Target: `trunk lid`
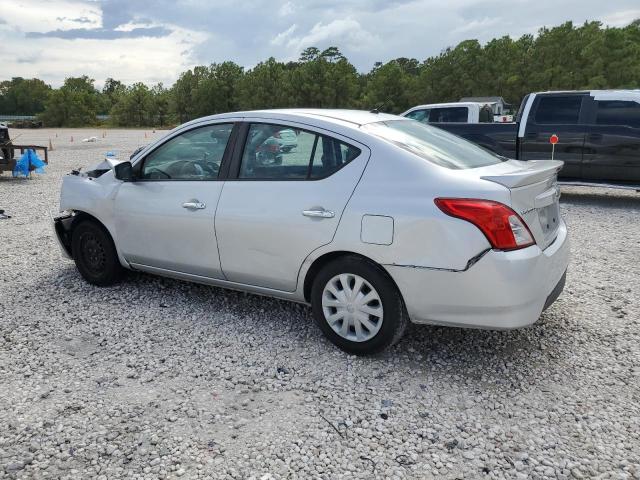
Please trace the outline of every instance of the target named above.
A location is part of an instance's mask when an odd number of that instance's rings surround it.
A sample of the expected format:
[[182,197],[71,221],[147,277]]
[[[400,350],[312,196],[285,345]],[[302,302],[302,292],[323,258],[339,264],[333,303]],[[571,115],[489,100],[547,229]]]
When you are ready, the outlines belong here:
[[517,212],[527,225],[539,247],[544,250],[555,240],[560,223],[560,217],[559,204],[560,192],[557,182],[557,175],[563,164],[561,161],[549,160],[520,161],[512,160],[501,164],[495,170],[490,167],[486,168],[480,178],[505,186],[510,190],[512,203],[511,207]]

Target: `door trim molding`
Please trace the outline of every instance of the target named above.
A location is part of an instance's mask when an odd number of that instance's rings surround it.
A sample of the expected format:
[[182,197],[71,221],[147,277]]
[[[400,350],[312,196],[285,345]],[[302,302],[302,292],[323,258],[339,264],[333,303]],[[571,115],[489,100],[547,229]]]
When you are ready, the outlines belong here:
[[256,286],[192,274],[150,266],[137,263],[130,263],[130,268],[136,271],[140,271],[166,277],[197,283],[239,291],[291,301],[308,305],[308,303],[297,291],[291,292]]

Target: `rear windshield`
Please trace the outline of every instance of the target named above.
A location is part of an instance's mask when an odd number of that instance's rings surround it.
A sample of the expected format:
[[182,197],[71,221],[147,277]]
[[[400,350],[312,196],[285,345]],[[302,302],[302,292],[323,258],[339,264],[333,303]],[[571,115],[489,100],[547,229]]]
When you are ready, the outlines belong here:
[[440,166],[452,169],[465,169],[481,167],[496,164],[506,160],[506,159],[488,151],[462,138],[435,127],[429,126],[419,122],[410,120],[393,120],[373,123],[362,126],[364,130],[422,158]]

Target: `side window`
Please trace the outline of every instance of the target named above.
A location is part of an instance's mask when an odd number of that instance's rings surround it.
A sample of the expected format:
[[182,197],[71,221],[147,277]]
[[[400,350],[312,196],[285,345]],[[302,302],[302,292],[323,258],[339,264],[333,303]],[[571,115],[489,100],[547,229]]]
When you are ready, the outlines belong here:
[[330,137],[324,136],[319,136],[317,146],[312,161],[309,179],[319,179],[329,176],[340,168],[354,159],[360,154],[360,150]]
[[416,110],[411,112],[406,115],[406,117],[414,120],[426,123],[430,122],[429,121],[429,114],[430,110],[428,109],[425,109],[421,110]]
[[217,180],[220,166],[234,124],[216,124],[190,130],[173,138],[152,152],[145,158],[141,172],[141,178],[149,180]]
[[579,95],[571,95],[569,96],[545,96],[540,98],[535,115],[535,122],[538,124],[577,124],[579,119],[580,110],[583,96]]
[[460,123],[466,123],[468,120],[468,111],[467,107],[447,107],[445,108],[435,108],[431,110],[430,118],[430,122],[439,123],[451,123],[455,122]]
[[359,155],[360,150],[332,138],[307,131],[271,124],[252,124],[249,129],[242,157],[239,175],[239,179],[272,180],[294,180],[319,179],[330,175]]
[[625,101],[609,100],[607,101],[596,101],[597,107],[596,120],[596,124],[601,125],[607,125],[628,126],[636,128],[640,128],[640,104],[632,101]]

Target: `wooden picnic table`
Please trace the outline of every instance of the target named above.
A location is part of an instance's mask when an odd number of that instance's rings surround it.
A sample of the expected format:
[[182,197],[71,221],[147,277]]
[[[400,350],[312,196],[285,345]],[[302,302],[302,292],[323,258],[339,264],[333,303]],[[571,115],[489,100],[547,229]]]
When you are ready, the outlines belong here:
[[19,145],[11,143],[7,143],[0,146],[4,157],[5,153],[4,152],[11,151],[9,160],[5,158],[4,161],[0,161],[0,174],[4,171],[13,171],[15,167],[16,159],[15,151],[20,149],[20,155],[24,154],[24,150],[31,149],[36,151],[40,150],[44,152],[44,163],[48,165],[48,146],[32,145]]

